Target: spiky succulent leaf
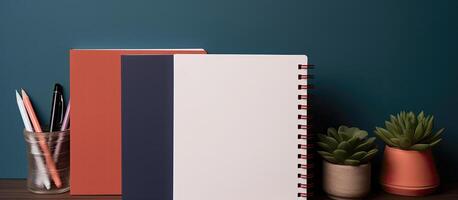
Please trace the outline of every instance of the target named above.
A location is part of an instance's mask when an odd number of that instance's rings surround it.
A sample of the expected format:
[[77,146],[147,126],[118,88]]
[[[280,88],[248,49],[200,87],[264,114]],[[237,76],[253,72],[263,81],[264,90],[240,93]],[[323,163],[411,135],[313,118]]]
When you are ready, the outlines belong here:
[[413,150],[422,151],[435,145],[440,142],[440,138],[442,133],[445,129],[441,129],[434,134],[433,135],[434,120],[434,116],[426,116],[423,111],[416,115],[412,112],[402,111],[396,115],[390,115],[390,121],[385,121],[385,128],[376,127],[374,133],[388,145],[394,147],[407,150]]
[[407,137],[409,136],[406,136],[399,138],[399,147],[402,149],[407,149],[412,146],[412,143],[411,138]]
[[403,112],[401,112],[401,113],[397,115],[397,119],[400,130],[400,133],[403,134],[405,130],[405,124],[402,117],[403,116]]
[[411,119],[416,116],[413,115],[413,113],[409,113],[406,118],[406,128],[405,137],[410,139],[408,141],[412,142],[412,138],[414,138],[414,136],[416,125],[416,120]]
[[395,128],[396,126],[391,122],[386,121],[385,124],[386,129],[383,129],[385,133],[384,134],[391,138],[392,137],[393,137],[397,136],[402,135],[402,129],[396,128]]
[[[433,119],[433,118],[429,116],[425,118],[421,123],[423,127],[423,135],[419,141],[421,140],[424,140],[425,138],[429,138],[431,137],[433,124],[430,124],[430,122],[432,123],[431,119]],[[421,142],[417,142],[419,143]]]
[[378,132],[383,135],[387,138],[390,139],[388,138],[393,138],[397,136],[399,134],[397,133],[393,133],[395,134],[390,133],[390,131],[383,128],[377,127],[376,128],[376,132]]
[[435,141],[431,143],[430,142],[430,147],[432,147],[438,144],[442,139],[439,139]]
[[399,124],[397,118],[395,116],[391,115],[390,116],[390,122],[386,121],[385,120],[385,125],[389,131],[396,135],[400,134],[402,130],[399,128]]
[[432,142],[437,140],[440,139],[441,135],[445,129],[443,128],[440,129],[440,130],[435,133],[435,134],[428,138],[422,140],[421,142],[424,143],[432,143]]
[[408,117],[410,122],[413,126],[413,128],[415,128],[417,124],[417,120],[415,114],[413,112],[409,112]]
[[418,114],[417,118],[419,121],[423,121],[425,117],[424,116],[424,112],[422,111]]
[[376,135],[382,140],[386,143],[391,146],[397,146],[393,143],[392,142],[392,141],[384,135],[379,132],[375,131],[375,135]]
[[430,134],[432,132],[434,120],[434,116],[431,116],[427,122],[426,134]]
[[399,147],[400,145],[400,139],[398,138],[392,138],[390,139],[391,141],[394,145],[395,146]]
[[426,150],[427,149],[430,147],[430,144],[414,144],[416,145],[412,145],[410,148],[411,150],[422,151]]
[[424,128],[422,123],[418,123],[417,128],[416,126],[414,137],[414,141],[417,142],[421,140],[423,138],[425,129]]

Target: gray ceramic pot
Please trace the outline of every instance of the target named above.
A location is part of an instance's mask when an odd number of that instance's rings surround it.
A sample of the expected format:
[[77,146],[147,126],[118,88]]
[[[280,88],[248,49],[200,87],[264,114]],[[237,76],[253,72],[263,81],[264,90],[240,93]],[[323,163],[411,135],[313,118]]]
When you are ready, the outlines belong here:
[[371,179],[371,163],[358,166],[339,165],[323,161],[323,184],[324,190],[330,198],[335,199],[361,199],[367,195],[370,191]]

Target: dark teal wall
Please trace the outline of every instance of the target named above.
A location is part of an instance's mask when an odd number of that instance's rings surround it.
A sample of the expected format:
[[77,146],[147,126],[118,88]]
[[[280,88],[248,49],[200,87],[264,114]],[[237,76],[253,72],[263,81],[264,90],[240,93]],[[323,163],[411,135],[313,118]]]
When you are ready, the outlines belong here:
[[361,0],[315,0],[287,0],[277,1],[229,0],[225,1],[207,0],[179,1],[175,0],[145,1],[84,0],[74,1],[50,0],[33,1],[15,0],[1,0],[0,5],[0,151],[0,178],[24,178],[27,167],[24,142],[21,132],[23,126],[15,103],[14,89],[22,87],[27,88],[44,124],[49,118],[52,84],[57,81],[63,83],[67,90],[69,82],[68,49],[73,48],[185,48],[202,47],[213,53],[240,53],[307,54],[311,62],[317,64],[313,106],[318,130],[324,131],[324,127],[344,123],[371,130],[377,125],[381,125],[388,115],[403,109],[418,111],[422,109],[437,116],[437,126],[447,127],[442,144],[435,149],[436,157],[444,178],[457,180],[453,172],[458,163],[458,128],[457,124],[458,102],[458,1],[387,0],[383,1]]

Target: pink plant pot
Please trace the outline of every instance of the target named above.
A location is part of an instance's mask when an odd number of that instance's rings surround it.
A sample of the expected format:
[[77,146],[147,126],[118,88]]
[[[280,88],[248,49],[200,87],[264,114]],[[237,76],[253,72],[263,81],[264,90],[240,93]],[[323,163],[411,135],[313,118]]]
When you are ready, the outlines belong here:
[[384,190],[389,193],[406,196],[424,196],[433,193],[439,185],[439,179],[433,157],[430,149],[423,151],[417,151],[403,150],[386,146],[384,152],[384,154],[381,177],[381,184]]

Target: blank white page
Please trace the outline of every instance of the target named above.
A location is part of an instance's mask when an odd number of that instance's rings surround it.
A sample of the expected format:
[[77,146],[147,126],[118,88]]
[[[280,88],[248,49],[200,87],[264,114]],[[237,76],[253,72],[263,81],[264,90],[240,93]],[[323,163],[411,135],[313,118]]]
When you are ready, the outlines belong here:
[[298,100],[298,94],[306,94],[305,90],[298,91],[298,83],[306,84],[306,80],[298,80],[299,69],[297,64],[304,64],[308,61],[305,55],[174,55],[174,189],[174,200],[289,200],[298,199],[298,174],[299,154],[298,125],[298,103],[306,104],[305,100]]

